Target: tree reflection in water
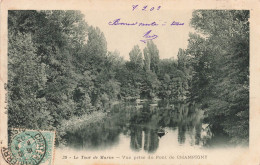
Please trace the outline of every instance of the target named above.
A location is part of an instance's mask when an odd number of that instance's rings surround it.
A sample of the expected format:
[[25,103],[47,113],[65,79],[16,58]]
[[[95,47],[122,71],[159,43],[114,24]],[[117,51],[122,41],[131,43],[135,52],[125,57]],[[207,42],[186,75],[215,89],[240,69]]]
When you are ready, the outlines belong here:
[[206,145],[208,140],[212,137],[204,137],[208,135],[202,132],[203,112],[195,107],[188,104],[173,104],[163,102],[159,102],[157,107],[151,107],[150,102],[146,102],[141,108],[137,107],[133,104],[119,104],[114,106],[103,122],[93,123],[91,125],[87,125],[80,129],[67,132],[65,138],[69,147],[80,149],[102,149],[111,147],[119,144],[120,137],[119,135],[121,134],[129,138],[130,142],[130,147],[133,151],[137,151],[143,150],[150,153],[158,150],[160,138],[168,136],[166,130],[177,131],[178,135],[177,141],[181,146],[185,141],[187,136],[192,139],[190,143],[191,146],[196,145]]
[[131,131],[130,136],[131,138],[130,143],[131,149],[136,150],[134,151],[138,151],[142,149],[142,129],[139,127],[131,127],[130,130]]
[[155,130],[151,129],[145,129],[145,135],[143,136],[145,136],[144,140],[145,138],[144,145],[144,150],[148,152],[155,152],[157,149],[159,145],[159,138]]

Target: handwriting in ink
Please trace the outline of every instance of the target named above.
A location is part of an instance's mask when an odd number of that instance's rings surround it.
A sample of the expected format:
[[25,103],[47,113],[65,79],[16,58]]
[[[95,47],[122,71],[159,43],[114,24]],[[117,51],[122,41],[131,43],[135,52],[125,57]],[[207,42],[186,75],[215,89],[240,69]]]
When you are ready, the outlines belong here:
[[132,5],[133,9],[133,11],[139,6],[137,5]]
[[[159,20],[158,22],[153,21],[155,22],[148,22],[150,23],[144,22],[136,22],[138,21],[132,22],[123,22],[122,23],[121,18],[119,18],[112,21],[110,21],[109,20],[108,25],[118,25],[133,26],[165,26],[167,25],[167,22],[160,23],[163,21]],[[180,22],[173,21],[170,25],[169,23],[168,25],[172,26],[175,26],[184,25],[184,23]]]
[[159,26],[159,24],[155,22],[147,23],[139,22],[141,23],[135,22],[130,22],[132,23],[125,22],[121,22],[121,18],[117,18],[119,19],[116,19],[107,23],[110,25],[120,25],[133,26],[137,25],[138,26]]
[[147,6],[148,5],[144,6],[142,10],[145,11],[146,11]]
[[[153,10],[160,10],[161,6],[159,6],[157,8],[156,7],[147,8],[148,7],[148,5],[145,5],[145,6],[141,7],[141,9],[142,11],[153,11]],[[139,5],[132,5],[132,11],[133,11],[138,8]],[[147,9],[147,10],[146,10]]]
[[180,22],[173,21],[171,24],[171,26],[176,25],[176,26],[180,25],[184,25],[184,23],[180,23]]
[[148,23],[139,23],[139,26],[156,26],[160,25],[155,22],[150,23],[146,24]]
[[137,24],[139,22],[127,23],[120,22],[121,19],[119,18],[117,19],[116,19],[112,21],[111,21],[107,24],[112,25],[124,25],[133,26]]
[[145,33],[143,37],[146,39],[140,40],[140,41],[145,43],[149,40],[152,40],[157,38],[159,36],[157,35],[153,34],[155,35],[150,35],[150,34],[152,30],[149,30],[149,31]]

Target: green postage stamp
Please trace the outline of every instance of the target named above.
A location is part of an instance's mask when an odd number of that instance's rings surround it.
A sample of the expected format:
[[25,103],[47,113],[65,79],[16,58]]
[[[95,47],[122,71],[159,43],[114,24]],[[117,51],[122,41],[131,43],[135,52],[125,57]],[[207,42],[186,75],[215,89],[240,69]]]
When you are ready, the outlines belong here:
[[11,165],[40,165],[38,164],[53,165],[54,153],[55,132],[49,131],[27,130],[14,129],[10,129],[8,132],[8,147],[5,147],[1,148],[2,155],[6,162]]

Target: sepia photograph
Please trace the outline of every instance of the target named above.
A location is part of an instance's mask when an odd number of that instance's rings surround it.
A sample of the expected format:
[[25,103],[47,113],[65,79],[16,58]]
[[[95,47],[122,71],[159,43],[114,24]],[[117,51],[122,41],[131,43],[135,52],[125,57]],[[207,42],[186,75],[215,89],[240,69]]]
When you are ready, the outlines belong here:
[[178,164],[239,164],[239,158],[249,150],[250,128],[250,72],[250,29],[251,9],[177,9],[171,10],[162,3],[154,4],[133,2],[128,4],[128,9],[120,10],[103,9],[98,12],[93,9],[63,10],[7,9],[7,65],[5,89],[7,140],[8,147],[1,149],[1,162],[9,164],[46,164],[50,165],[69,164]]

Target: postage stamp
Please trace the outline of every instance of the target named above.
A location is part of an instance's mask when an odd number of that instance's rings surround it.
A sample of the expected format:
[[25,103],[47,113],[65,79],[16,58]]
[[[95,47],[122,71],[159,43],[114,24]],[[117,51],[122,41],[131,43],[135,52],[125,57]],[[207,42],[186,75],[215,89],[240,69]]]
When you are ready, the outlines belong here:
[[1,152],[4,159],[8,164],[13,165],[27,164],[30,165],[37,165],[42,164],[51,165],[53,164],[54,152],[54,146],[55,132],[49,131],[28,130],[12,129],[8,131],[9,139],[8,143],[8,147],[5,147],[1,148]]

